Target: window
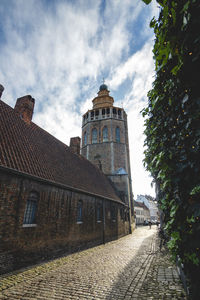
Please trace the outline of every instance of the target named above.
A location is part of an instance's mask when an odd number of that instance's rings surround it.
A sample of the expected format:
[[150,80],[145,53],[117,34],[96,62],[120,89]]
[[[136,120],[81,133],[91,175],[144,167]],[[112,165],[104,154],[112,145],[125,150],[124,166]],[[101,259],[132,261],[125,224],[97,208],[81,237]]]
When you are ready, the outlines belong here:
[[84,145],[88,144],[87,143],[87,133],[85,131],[84,136]]
[[92,143],[97,143],[97,130],[98,129],[94,128],[92,130]]
[[82,215],[83,211],[83,203],[80,199],[80,201],[78,201],[77,212],[77,223],[82,223],[83,221],[83,213]]
[[113,114],[116,114],[117,113],[116,108],[113,108]]
[[102,220],[102,209],[101,204],[98,204],[97,207],[97,222],[101,222]]
[[108,129],[109,128],[105,127],[103,129],[103,142],[109,141],[108,140]]
[[107,114],[110,114],[110,108],[107,108],[106,111]]
[[116,127],[116,142],[120,142],[120,131],[119,127]]
[[117,213],[116,215],[117,211],[116,213],[116,207],[113,205],[112,204],[111,211],[111,218],[114,223],[116,221],[116,217]]
[[23,224],[27,225],[28,224],[36,224],[36,212],[39,198],[39,194],[36,192],[30,192],[26,205],[24,216]]
[[102,115],[105,115],[105,109],[102,109]]

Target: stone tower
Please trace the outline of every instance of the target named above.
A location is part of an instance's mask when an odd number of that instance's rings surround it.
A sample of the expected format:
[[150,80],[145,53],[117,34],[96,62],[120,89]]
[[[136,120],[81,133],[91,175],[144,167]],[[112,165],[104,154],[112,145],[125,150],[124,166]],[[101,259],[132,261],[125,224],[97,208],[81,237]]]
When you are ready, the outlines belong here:
[[104,174],[111,180],[119,196],[129,209],[130,215],[129,213],[130,219],[133,214],[133,203],[130,166],[128,134],[127,115],[123,108],[113,106],[114,100],[109,94],[109,90],[105,84],[102,84],[99,89],[98,96],[92,100],[93,104],[92,110],[88,110],[83,116],[82,131],[82,141],[81,154],[101,169]]

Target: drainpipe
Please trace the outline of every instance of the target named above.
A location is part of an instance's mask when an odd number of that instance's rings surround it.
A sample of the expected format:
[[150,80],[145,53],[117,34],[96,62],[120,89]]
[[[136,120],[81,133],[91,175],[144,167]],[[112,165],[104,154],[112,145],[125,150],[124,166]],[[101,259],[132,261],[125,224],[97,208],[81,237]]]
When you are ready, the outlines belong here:
[[105,199],[102,199],[103,209],[103,244],[105,244],[105,228],[106,224],[105,215]]

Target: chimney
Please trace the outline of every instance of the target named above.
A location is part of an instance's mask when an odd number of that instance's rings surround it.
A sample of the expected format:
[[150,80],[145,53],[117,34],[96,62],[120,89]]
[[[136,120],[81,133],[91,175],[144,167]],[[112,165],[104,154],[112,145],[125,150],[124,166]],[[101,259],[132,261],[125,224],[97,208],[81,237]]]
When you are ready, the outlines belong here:
[[0,100],[2,95],[2,94],[4,90],[3,84],[2,86],[0,83]]
[[34,107],[35,101],[30,95],[26,95],[26,96],[21,97],[17,99],[16,104],[14,109],[19,115],[26,123],[30,124],[30,123],[32,119]]
[[75,154],[78,154],[79,156],[80,152],[80,141],[81,141],[80,137],[73,137],[71,138],[70,139],[70,147],[71,151]]

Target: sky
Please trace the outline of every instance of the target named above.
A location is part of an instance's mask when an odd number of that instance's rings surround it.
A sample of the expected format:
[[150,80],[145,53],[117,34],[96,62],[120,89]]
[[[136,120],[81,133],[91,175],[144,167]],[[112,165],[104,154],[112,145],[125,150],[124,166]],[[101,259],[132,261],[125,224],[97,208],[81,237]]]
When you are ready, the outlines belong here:
[[92,108],[92,100],[97,94],[104,78],[111,95],[115,100],[114,105],[124,108],[128,115],[128,125],[132,180],[134,197],[140,194],[147,194],[155,196],[155,190],[151,186],[152,178],[143,165],[144,153],[144,120],[140,112],[148,104],[147,92],[151,89],[155,74],[152,50],[155,38],[153,31],[149,26],[150,21],[155,15],[156,19],[159,12],[158,4],[154,1],[149,5],[144,4],[142,0],[0,0],[0,82],[5,89],[1,100],[14,107],[17,98],[29,94],[36,100],[35,105],[33,121],[38,125],[68,145],[71,137],[81,135],[82,116],[87,110]]

